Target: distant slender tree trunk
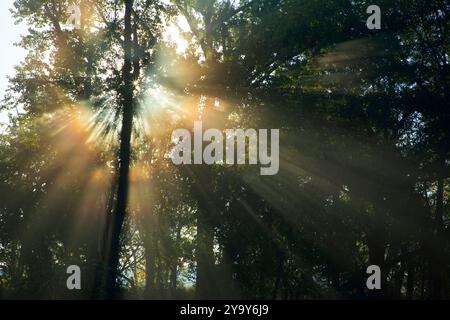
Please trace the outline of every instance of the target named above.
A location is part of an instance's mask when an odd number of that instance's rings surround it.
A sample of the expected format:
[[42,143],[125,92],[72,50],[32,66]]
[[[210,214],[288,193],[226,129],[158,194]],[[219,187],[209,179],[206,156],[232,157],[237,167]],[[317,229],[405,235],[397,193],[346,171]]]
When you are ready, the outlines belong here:
[[399,270],[395,273],[394,281],[392,290],[389,293],[389,298],[392,299],[400,299],[402,295],[403,281],[404,283],[405,274],[405,270],[406,266],[404,261],[401,261],[401,266]]
[[146,267],[145,272],[146,278],[145,291],[144,295],[146,299],[155,298],[155,275],[156,271],[154,241],[154,235],[152,230],[147,229],[146,232],[144,245],[145,251],[145,255]]
[[408,300],[412,300],[414,295],[414,274],[415,270],[414,266],[412,262],[408,262],[407,271],[408,272],[406,288],[406,299]]
[[437,184],[436,205],[436,213],[435,217],[436,233],[439,236],[441,236],[444,228],[443,225],[443,202],[444,184],[444,180],[441,176],[438,180]]
[[208,216],[209,212],[204,206],[200,205],[197,217],[198,221],[197,226],[197,268],[196,291],[197,298],[202,299],[209,299],[213,298],[215,284],[214,265],[213,238],[213,227]]
[[422,258],[421,273],[421,283],[420,294],[421,300],[424,300],[425,298],[425,283],[426,279],[425,279],[428,268],[425,257],[423,260]]
[[125,16],[124,45],[125,56],[123,69],[122,110],[122,126],[120,136],[120,146],[118,164],[118,181],[116,205],[111,221],[108,234],[109,253],[106,256],[107,265],[106,276],[106,297],[110,298],[114,298],[116,293],[116,280],[119,261],[120,243],[120,237],[127,207],[129,181],[128,180],[130,163],[131,143],[131,139],[133,119],[133,86],[132,63],[132,27],[131,20],[133,0],[125,0]]
[[443,283],[445,281],[444,276],[443,264],[444,262],[444,254],[442,250],[443,232],[444,228],[443,223],[443,203],[444,183],[444,179],[441,177],[439,177],[437,183],[436,202],[434,228],[434,243],[432,244],[431,251],[432,252],[430,262],[430,298],[435,299],[442,299],[444,286]]
[[85,40],[88,38],[87,29],[91,27],[89,20],[87,17],[91,17],[92,14],[91,9],[87,1],[80,2],[81,18],[81,26],[79,34],[80,40],[80,45],[86,48],[86,74],[84,78],[83,85],[83,89],[82,98],[85,100],[89,100],[92,94],[92,78],[94,71],[94,63],[93,59],[94,55],[94,50],[93,45]]
[[[178,270],[178,259],[179,258],[175,257],[172,262],[171,269],[171,277],[170,281],[171,293],[172,298],[176,298],[177,290],[177,282],[178,276],[177,278]],[[176,237],[175,243],[177,244],[180,242],[181,238],[181,226],[177,226]]]

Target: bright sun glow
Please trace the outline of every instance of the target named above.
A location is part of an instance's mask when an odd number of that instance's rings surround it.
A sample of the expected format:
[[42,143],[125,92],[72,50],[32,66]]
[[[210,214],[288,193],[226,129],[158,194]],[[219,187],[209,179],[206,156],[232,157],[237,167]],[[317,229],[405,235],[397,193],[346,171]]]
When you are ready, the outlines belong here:
[[178,16],[174,18],[174,21],[170,21],[167,25],[167,27],[163,34],[163,40],[171,44],[175,45],[178,54],[185,54],[189,46],[189,42],[183,37],[183,33],[190,32],[190,29],[185,17],[183,16]]

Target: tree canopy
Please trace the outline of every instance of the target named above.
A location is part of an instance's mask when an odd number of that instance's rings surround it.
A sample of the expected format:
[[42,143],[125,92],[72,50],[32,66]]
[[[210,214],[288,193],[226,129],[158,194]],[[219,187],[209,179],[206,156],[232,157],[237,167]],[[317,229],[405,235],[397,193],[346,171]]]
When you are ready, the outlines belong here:
[[[16,68],[0,108],[15,112],[0,139],[0,298],[134,298],[157,299],[204,298],[303,299],[435,299],[450,298],[450,141],[448,8],[445,0],[380,0],[376,3],[381,9],[381,30],[366,27],[368,1],[266,0],[78,0],[81,16],[79,29],[67,24],[69,0],[16,0],[10,14],[30,28],[19,44],[28,54]],[[204,129],[280,129],[279,173],[262,177],[253,165],[174,165],[169,155],[174,145],[170,135],[177,128],[193,129],[194,121],[202,120]],[[82,290],[66,289],[67,269],[71,265],[81,266]],[[372,264],[381,268],[381,290],[368,290],[366,269]]]

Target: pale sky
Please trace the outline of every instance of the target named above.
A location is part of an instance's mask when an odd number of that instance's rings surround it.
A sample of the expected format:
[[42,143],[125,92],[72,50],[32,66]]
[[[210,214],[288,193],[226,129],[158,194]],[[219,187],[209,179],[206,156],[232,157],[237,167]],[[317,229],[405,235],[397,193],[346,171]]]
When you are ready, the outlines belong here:
[[[13,45],[21,40],[20,36],[26,34],[27,30],[26,25],[15,25],[9,9],[12,8],[14,0],[0,0],[0,25],[1,35],[0,42],[1,46],[0,51],[0,100],[2,100],[8,84],[7,76],[12,76],[14,73],[14,66],[20,63],[25,57],[25,51],[22,49]],[[0,115],[0,123],[5,123],[7,120],[7,116],[3,111]]]

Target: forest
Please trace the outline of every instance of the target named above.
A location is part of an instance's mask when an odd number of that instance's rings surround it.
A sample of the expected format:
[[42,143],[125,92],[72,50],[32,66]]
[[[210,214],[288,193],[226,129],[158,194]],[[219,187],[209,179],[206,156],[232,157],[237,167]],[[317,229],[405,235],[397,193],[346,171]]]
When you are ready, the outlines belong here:
[[[11,13],[16,22],[26,24],[28,30],[19,43],[27,55],[16,67],[4,96],[0,97],[0,112],[9,113],[9,123],[0,128],[0,299],[263,299],[267,300],[380,299],[430,300],[450,299],[450,194],[449,5],[443,0],[15,0]],[[181,127],[192,133],[195,121],[201,121],[204,130],[279,130],[279,150],[268,148],[279,152],[279,168],[275,174],[261,175],[262,166],[233,160],[252,156],[251,145],[229,162],[175,164],[169,155],[176,144],[171,134]],[[373,264],[381,269],[381,290],[368,290],[366,269]],[[67,289],[68,267],[76,265],[81,269],[81,289]],[[368,28],[368,6],[380,7],[380,28]],[[74,11],[79,23],[69,23]]]

